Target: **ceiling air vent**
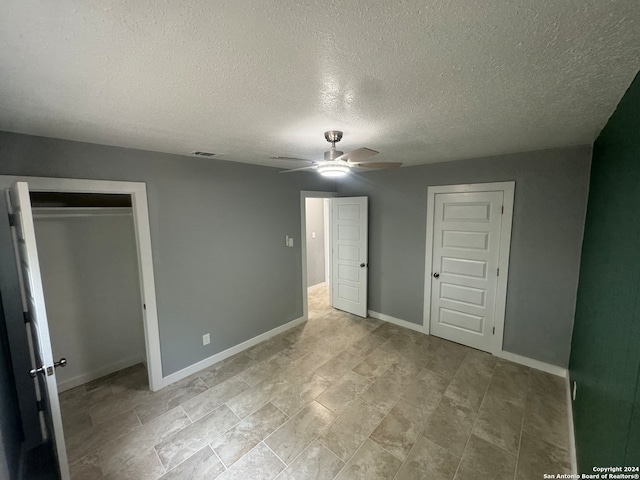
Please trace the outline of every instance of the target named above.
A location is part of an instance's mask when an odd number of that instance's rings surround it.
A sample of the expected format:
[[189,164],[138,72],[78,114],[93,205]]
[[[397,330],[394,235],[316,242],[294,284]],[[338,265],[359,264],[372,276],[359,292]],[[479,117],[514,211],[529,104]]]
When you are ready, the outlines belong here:
[[213,157],[216,155],[215,153],[200,151],[195,151],[191,153],[191,156],[209,158]]

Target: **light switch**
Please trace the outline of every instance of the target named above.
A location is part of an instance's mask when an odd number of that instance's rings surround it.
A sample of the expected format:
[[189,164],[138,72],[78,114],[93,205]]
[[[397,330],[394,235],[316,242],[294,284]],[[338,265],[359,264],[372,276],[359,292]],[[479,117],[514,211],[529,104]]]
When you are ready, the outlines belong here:
[[288,240],[288,245],[289,247],[293,247],[294,245],[294,241],[293,237],[289,237]]

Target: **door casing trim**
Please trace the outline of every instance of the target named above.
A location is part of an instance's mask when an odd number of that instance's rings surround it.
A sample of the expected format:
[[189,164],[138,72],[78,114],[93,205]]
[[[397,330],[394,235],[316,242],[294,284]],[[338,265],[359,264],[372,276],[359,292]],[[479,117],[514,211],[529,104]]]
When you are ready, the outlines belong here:
[[502,182],[433,186],[429,186],[427,190],[427,212],[425,264],[424,305],[422,329],[424,333],[430,334],[431,293],[432,284],[431,277],[432,268],[433,234],[435,195],[441,193],[459,193],[499,191],[503,192],[503,211],[500,235],[498,267],[500,272],[497,280],[494,322],[495,332],[491,344],[491,353],[497,355],[503,351],[505,313],[511,237],[515,188],[515,181]]

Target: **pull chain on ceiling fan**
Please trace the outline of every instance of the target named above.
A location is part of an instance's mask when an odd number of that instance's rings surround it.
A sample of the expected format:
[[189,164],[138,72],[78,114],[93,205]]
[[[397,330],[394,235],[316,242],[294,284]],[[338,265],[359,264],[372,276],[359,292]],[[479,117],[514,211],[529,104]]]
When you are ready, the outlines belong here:
[[364,147],[345,153],[336,149],[335,144],[341,140],[343,135],[343,131],[331,130],[324,133],[325,138],[331,145],[330,149],[324,153],[324,160],[320,161],[313,161],[297,158],[276,156],[271,158],[276,159],[309,162],[310,166],[303,167],[280,171],[280,173],[288,173],[300,171],[311,171],[315,170],[324,176],[331,177],[340,177],[346,175],[352,171],[366,171],[366,169],[377,169],[398,168],[403,164],[399,162],[373,162],[367,159],[379,153],[377,151]]

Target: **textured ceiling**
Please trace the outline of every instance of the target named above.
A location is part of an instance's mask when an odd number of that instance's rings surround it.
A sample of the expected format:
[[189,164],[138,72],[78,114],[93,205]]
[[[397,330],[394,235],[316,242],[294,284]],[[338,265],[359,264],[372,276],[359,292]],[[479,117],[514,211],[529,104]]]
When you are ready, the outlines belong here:
[[344,129],[343,150],[365,146],[381,151],[375,161],[400,161],[410,165],[593,142],[640,67],[640,2],[636,0],[464,0],[460,1],[360,0],[265,0],[177,1],[122,0],[97,2],[74,0],[3,0],[0,9],[0,130],[181,154],[201,150],[219,153],[220,159],[276,166],[298,166],[267,158],[279,154],[320,160],[326,147],[323,130]]

